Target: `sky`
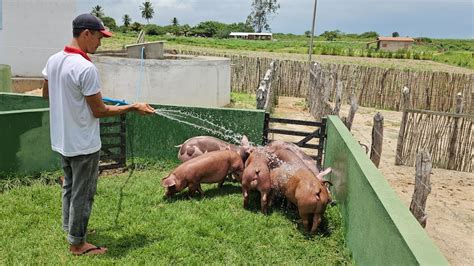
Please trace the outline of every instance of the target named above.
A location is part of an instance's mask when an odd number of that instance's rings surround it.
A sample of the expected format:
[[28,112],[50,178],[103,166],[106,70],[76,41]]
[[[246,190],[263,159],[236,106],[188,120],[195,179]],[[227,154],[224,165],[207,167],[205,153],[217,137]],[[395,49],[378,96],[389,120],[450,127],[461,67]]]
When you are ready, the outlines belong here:
[[[392,32],[398,32],[400,36],[442,38],[451,38],[474,39],[474,7],[473,0],[317,0],[316,34],[336,29],[348,33],[360,33],[374,30],[383,36],[391,36]],[[187,24],[194,26],[203,21],[212,20],[225,23],[244,22],[251,11],[252,0],[151,0],[155,13],[154,18],[149,22],[160,25],[169,25],[174,16],[178,19],[179,24]],[[271,32],[301,34],[311,29],[314,4],[314,0],[279,0],[280,8],[277,14],[271,17],[270,24]],[[141,16],[139,6],[146,0],[77,0],[77,10],[78,14],[92,11],[93,6],[98,5],[102,6],[106,16],[114,17],[118,25],[122,25],[122,15],[127,14],[135,21],[142,23],[147,23]]]

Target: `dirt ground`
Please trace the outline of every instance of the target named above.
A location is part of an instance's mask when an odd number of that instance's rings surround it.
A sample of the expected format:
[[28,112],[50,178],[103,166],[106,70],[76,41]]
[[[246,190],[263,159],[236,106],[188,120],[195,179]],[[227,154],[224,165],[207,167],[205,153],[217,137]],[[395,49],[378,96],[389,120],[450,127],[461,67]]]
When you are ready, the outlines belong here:
[[[441,169],[433,169],[431,179],[432,190],[428,197],[426,211],[428,215],[426,231],[452,265],[474,265],[474,235],[473,231],[474,211],[474,173],[461,172]],[[370,147],[373,116],[380,111],[384,118],[384,135],[382,157],[379,169],[405,205],[409,208],[415,184],[415,167],[409,166],[395,166],[395,153],[399,128],[402,114],[394,111],[377,110],[373,108],[359,107],[353,125],[352,133],[357,140]],[[275,110],[275,116],[296,119],[309,120],[313,119],[305,107],[304,99],[289,97],[280,97],[278,106]],[[341,107],[340,116],[348,116],[349,105]],[[278,139],[291,140],[286,137],[274,136]],[[291,126],[295,129],[300,126]]]

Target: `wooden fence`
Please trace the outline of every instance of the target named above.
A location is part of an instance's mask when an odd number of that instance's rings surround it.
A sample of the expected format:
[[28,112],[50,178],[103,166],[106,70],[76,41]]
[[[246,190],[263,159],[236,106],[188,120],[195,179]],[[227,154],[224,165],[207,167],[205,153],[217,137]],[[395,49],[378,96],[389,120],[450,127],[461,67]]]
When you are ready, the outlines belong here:
[[[468,74],[426,71],[419,71],[352,65],[321,63],[321,70],[331,77],[326,89],[330,102],[335,99],[337,84],[341,82],[343,86],[342,99],[347,99],[352,92],[356,94],[359,105],[384,109],[399,110],[401,94],[401,88],[405,86],[409,87],[412,95],[411,104],[413,108],[446,112],[454,111],[456,94],[461,92],[466,106],[463,113],[474,113],[473,92],[474,74]],[[266,73],[267,67],[274,58],[258,57],[221,53],[181,50],[177,50],[181,54],[220,56],[230,58],[232,63],[231,78],[232,91],[239,92],[253,93]],[[277,66],[279,79],[274,86],[279,96],[308,97],[308,102],[315,100],[310,97],[312,88],[310,84],[308,70],[310,66],[309,62],[298,60],[279,60]]]
[[436,112],[432,111],[407,109],[405,114],[406,119],[401,123],[405,125],[404,132],[399,132],[403,136],[399,141],[398,146],[402,148],[397,150],[396,156],[402,160],[403,164],[413,166],[415,163],[417,153],[423,149],[427,149],[432,156],[433,167],[469,172],[473,171],[474,130],[473,129],[474,115]]

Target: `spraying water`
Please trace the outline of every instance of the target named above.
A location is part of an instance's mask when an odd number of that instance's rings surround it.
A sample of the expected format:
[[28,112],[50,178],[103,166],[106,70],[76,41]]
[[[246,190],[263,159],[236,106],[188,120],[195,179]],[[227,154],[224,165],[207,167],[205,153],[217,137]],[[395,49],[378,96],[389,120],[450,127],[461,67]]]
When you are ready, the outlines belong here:
[[[178,110],[173,110],[161,108],[156,108],[154,113],[171,120],[188,125],[193,127],[204,131],[211,134],[217,135],[222,138],[226,140],[230,140],[238,144],[242,137],[242,135],[215,123],[206,119],[204,119],[196,115]],[[188,121],[191,119],[197,120],[197,122]]]

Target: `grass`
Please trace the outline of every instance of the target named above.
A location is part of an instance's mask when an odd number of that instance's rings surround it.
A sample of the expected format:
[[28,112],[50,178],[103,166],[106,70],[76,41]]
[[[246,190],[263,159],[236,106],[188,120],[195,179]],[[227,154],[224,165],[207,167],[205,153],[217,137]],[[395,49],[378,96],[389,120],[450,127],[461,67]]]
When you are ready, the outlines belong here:
[[[442,39],[428,39],[429,41],[420,42],[413,45],[412,49],[405,51],[391,52],[377,51],[373,49],[366,49],[366,43],[374,39],[365,39],[345,37],[334,41],[327,41],[321,37],[316,37],[313,52],[316,55],[331,55],[353,57],[367,57],[397,59],[430,60],[451,65],[470,69],[474,69],[474,58],[471,56],[474,51],[474,40]],[[228,39],[189,37],[161,36],[146,36],[146,41],[166,40],[168,48],[177,45],[191,47],[197,47],[239,51],[248,51],[267,52],[283,54],[293,54],[304,55],[308,53],[310,39],[302,35],[282,34],[274,34],[274,41],[254,40]],[[117,32],[113,38],[104,40],[102,50],[113,49],[121,49],[127,44],[135,43],[137,34],[132,32],[124,33]]]
[[225,107],[231,108],[244,109],[256,109],[256,95],[254,94],[243,93],[235,92],[231,92],[231,97],[230,104]]
[[106,246],[110,249],[106,255],[93,257],[75,257],[69,254],[65,237],[60,225],[61,215],[60,186],[37,181],[27,186],[16,186],[0,194],[0,242],[0,265],[21,264],[157,264],[313,264],[351,264],[350,254],[344,246],[342,220],[338,207],[329,207],[326,213],[321,232],[311,238],[303,233],[294,209],[287,210],[281,207],[274,207],[270,215],[266,216],[258,211],[257,195],[252,195],[252,204],[249,210],[242,209],[242,199],[239,185],[227,182],[222,189],[217,189],[216,185],[205,185],[203,188],[206,194],[205,198],[196,197],[189,200],[184,192],[169,200],[163,198],[164,192],[159,183],[162,177],[167,174],[174,164],[165,163],[148,170],[137,170],[113,176],[105,176],[100,178],[89,228],[95,228],[98,233],[88,238],[93,243]]

